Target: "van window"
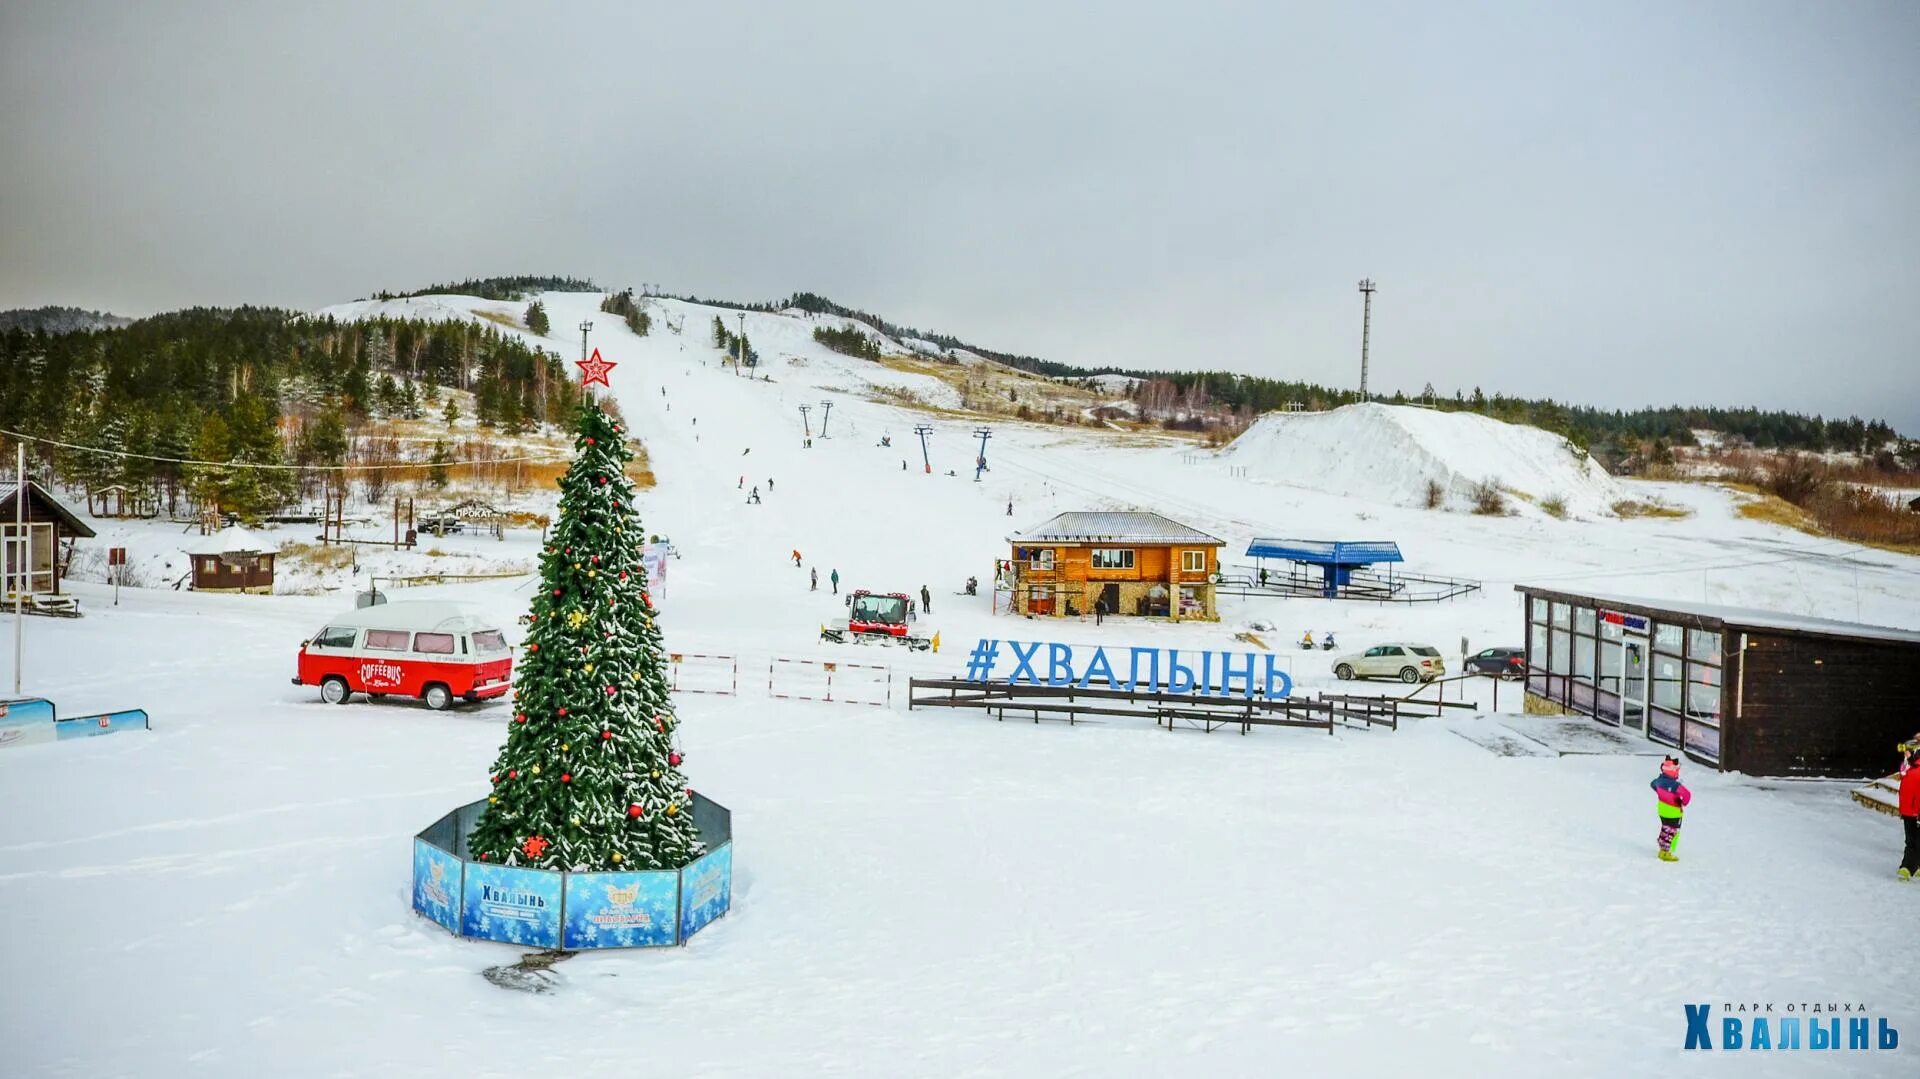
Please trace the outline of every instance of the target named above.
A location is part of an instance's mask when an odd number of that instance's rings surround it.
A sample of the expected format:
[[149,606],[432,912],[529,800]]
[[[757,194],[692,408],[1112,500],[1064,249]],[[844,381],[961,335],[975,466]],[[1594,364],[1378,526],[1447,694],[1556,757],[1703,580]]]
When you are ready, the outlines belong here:
[[496,630],[483,630],[472,633],[472,638],[475,650],[481,653],[486,653],[506,651],[508,647],[502,631]]
[[357,630],[349,627],[328,627],[318,633],[312,642],[316,647],[339,648],[349,648],[353,646]]
[[454,635],[444,633],[423,633],[414,634],[414,651],[429,654],[452,654],[454,650]]
[[369,629],[366,635],[366,648],[371,649],[402,651],[407,650],[410,636],[406,631]]

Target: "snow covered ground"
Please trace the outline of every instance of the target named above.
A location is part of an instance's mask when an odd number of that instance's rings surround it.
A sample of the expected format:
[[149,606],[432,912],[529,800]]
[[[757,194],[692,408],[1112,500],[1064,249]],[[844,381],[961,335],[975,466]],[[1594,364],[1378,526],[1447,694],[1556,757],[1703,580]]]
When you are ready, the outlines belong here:
[[[1774,1000],[1864,1003],[1920,1038],[1920,966],[1904,939],[1920,890],[1891,880],[1898,828],[1848,801],[1843,783],[1765,781],[1686,768],[1695,796],[1677,866],[1656,862],[1647,746],[1566,755],[1490,753],[1516,734],[1548,747],[1576,744],[1564,722],[1493,714],[1366,732],[1170,733],[1124,720],[1073,728],[768,698],[768,659],[822,657],[891,664],[897,687],[912,672],[955,674],[976,637],[1245,650],[1232,634],[1261,620],[1278,646],[1312,628],[1355,648],[1388,636],[1475,647],[1520,642],[1519,579],[1920,627],[1920,562],[1738,518],[1726,493],[1699,485],[1619,485],[1694,510],[1687,520],[1495,518],[1419,509],[1384,485],[1321,491],[1317,475],[1258,468],[1183,443],[997,422],[984,483],[972,482],[972,422],[904,411],[868,398],[876,380],[920,379],[819,348],[804,318],[747,313],[768,382],[720,368],[708,308],[657,299],[654,335],[636,340],[588,295],[546,295],[553,326],[592,318],[622,406],[660,478],[641,506],[646,527],[675,540],[661,618],[672,649],[740,656],[741,696],[681,698],[690,777],[735,812],[735,908],[683,949],[579,956],[558,965],[553,994],[507,993],[477,975],[517,953],[452,938],[407,909],[410,835],[479,792],[502,735],[503,705],[434,715],[415,703],[328,705],[289,681],[298,641],[352,601],[348,595],[248,597],[197,594],[77,583],[88,617],[27,624],[27,688],[71,712],[145,706],[155,730],[0,752],[0,891],[15,974],[0,983],[7,1075],[593,1074],[641,1068],[693,1075],[1592,1075],[1913,1075],[1913,1052],[1683,1056],[1684,1003]],[[1219,625],[1013,621],[954,591],[968,574],[988,581],[1007,534],[1066,509],[1151,508],[1225,538],[1230,565],[1252,535],[1399,540],[1414,571],[1485,579],[1477,596],[1415,608],[1229,598]],[[843,611],[824,579],[835,568],[845,587],[931,591],[940,655],[819,645],[817,625]],[[416,590],[475,603],[514,630],[531,584],[524,579]],[[1332,684],[1325,656],[1281,650],[1305,690]],[[933,424],[928,475],[911,428]],[[803,448],[799,404],[812,405],[813,448]]]

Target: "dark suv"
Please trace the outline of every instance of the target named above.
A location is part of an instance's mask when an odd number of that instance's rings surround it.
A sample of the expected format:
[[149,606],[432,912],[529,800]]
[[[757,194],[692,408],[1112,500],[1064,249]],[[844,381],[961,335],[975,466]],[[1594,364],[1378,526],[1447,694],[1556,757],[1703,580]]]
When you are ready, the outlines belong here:
[[1526,670],[1525,649],[1516,647],[1499,647],[1487,649],[1465,660],[1465,669],[1470,672],[1496,677],[1515,679],[1524,677]]

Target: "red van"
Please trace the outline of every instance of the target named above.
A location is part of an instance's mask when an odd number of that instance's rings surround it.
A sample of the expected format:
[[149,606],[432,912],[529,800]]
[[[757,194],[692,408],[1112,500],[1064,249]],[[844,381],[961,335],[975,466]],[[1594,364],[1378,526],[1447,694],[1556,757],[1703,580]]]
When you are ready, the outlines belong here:
[[335,617],[301,646],[293,685],[317,685],[324,702],[346,704],[354,692],[365,692],[372,700],[391,694],[421,698],[434,710],[446,709],[457,698],[471,702],[500,697],[510,691],[512,653],[502,631],[456,604],[430,601],[402,601],[366,607]]

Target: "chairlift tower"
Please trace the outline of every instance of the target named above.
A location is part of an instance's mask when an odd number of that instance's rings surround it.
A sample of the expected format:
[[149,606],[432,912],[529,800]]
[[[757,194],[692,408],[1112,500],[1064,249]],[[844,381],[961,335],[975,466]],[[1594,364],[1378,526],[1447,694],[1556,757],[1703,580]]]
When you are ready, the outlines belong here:
[[980,482],[983,474],[987,467],[985,454],[986,444],[991,435],[990,428],[984,427],[975,428],[972,434],[980,440],[980,448],[976,460],[976,468],[975,481]]
[[797,406],[803,418],[803,428],[807,439],[811,441],[812,435],[810,425],[809,414],[811,410],[811,406],[804,404]]
[[1370,278],[1359,281],[1358,289],[1363,295],[1363,316],[1362,361],[1359,393],[1361,402],[1369,401],[1368,378],[1370,323],[1371,298],[1377,287]]
[[830,418],[831,410],[833,404],[831,400],[827,400],[823,399],[820,403],[823,409],[823,415],[822,430],[820,436],[823,439],[828,437],[827,430]]
[[930,425],[921,424],[914,426],[914,432],[919,438],[923,452],[923,463],[926,474],[931,474],[930,456],[928,449],[928,439],[933,430]]

